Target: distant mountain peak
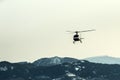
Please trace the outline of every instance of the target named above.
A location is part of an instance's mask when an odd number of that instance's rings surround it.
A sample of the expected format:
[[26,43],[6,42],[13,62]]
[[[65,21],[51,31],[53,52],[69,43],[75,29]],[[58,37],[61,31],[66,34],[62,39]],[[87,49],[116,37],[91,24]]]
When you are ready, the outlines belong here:
[[91,62],[99,63],[108,64],[120,64],[120,58],[113,57],[106,55],[104,56],[98,56],[86,58],[85,60],[87,60]]

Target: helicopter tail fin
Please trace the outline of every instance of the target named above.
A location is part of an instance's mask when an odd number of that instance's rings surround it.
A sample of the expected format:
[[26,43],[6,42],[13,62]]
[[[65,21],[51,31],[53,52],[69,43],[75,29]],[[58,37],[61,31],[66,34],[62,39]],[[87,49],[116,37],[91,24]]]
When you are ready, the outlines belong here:
[[81,40],[85,38],[80,38]]
[[80,39],[81,44],[82,42],[82,40]]
[[82,39],[83,39],[85,38],[80,38],[80,42],[82,43]]

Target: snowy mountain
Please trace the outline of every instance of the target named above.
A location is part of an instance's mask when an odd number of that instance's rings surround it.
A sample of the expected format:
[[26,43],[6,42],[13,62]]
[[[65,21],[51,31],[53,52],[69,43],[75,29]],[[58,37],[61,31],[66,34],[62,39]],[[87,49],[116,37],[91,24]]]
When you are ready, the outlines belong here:
[[107,56],[98,56],[96,57],[92,57],[84,59],[85,60],[87,60],[91,62],[97,63],[110,64],[120,64],[120,58],[118,58]]
[[34,65],[39,66],[49,66],[56,65],[64,63],[70,63],[78,61],[77,59],[66,57],[63,58],[55,56],[55,57],[46,58],[42,58],[37,60],[33,62]]

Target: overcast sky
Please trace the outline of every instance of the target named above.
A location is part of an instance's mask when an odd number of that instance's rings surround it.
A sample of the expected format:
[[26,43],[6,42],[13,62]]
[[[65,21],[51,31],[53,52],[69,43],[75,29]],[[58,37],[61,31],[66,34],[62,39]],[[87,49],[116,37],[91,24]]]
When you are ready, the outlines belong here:
[[[0,61],[8,61],[12,62],[27,61],[31,62],[36,60],[37,59],[45,57],[51,57],[55,56],[66,57],[71,57],[81,59],[88,57],[106,55],[116,57],[120,57],[120,4],[120,0],[0,0]],[[84,39],[82,44],[78,42],[74,45],[72,40],[73,34],[65,32],[68,31],[82,30],[86,30],[88,29],[96,29],[96,31],[83,33],[82,37],[86,38]]]

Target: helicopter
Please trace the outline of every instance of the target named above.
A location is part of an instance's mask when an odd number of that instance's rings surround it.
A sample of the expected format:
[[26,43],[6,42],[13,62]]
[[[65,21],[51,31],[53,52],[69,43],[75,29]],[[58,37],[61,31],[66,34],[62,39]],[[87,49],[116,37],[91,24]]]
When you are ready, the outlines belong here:
[[[89,30],[79,31],[68,31],[66,32],[75,33],[75,35],[73,35],[73,43],[75,44],[76,41],[80,41],[81,44],[82,42],[83,39],[85,39],[81,37],[81,33],[85,32],[94,31],[96,30],[94,29]],[[80,32],[80,36],[79,34]]]

